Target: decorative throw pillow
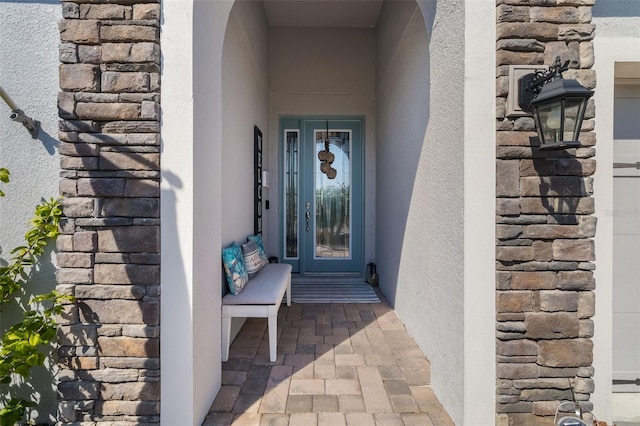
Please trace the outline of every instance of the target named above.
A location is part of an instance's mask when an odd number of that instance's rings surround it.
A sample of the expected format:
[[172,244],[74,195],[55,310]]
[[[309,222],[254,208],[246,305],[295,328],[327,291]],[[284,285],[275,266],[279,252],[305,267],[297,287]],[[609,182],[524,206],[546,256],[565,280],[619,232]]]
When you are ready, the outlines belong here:
[[248,281],[248,275],[244,263],[241,248],[236,242],[234,242],[222,251],[222,258],[228,284],[231,293],[235,295],[239,294]]
[[248,241],[253,241],[257,244],[258,248],[258,250],[261,262],[262,262],[262,266],[268,264],[268,258],[267,258],[261,234],[257,234],[248,237]]
[[258,244],[253,240],[249,240],[248,242],[242,245],[242,249],[243,259],[248,275],[249,279],[253,278],[259,271],[264,265],[260,257]]

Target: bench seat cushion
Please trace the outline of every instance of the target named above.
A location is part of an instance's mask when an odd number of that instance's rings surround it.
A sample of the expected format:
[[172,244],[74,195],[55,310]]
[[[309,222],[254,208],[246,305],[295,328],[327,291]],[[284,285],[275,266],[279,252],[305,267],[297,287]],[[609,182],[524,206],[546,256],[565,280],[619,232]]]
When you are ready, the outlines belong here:
[[258,274],[245,285],[242,292],[237,295],[227,294],[222,299],[222,305],[272,305],[280,302],[282,298],[291,274],[291,265],[282,263],[269,263],[262,268]]

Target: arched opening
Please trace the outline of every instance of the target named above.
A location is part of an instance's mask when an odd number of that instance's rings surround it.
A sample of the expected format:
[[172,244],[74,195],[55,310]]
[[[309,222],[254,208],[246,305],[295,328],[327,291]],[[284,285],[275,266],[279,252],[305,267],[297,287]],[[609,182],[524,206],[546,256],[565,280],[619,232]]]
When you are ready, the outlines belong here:
[[[465,309],[464,160],[465,140],[464,123],[464,34],[457,29],[464,24],[464,11],[456,5],[443,5],[438,12],[435,2],[305,2],[304,9],[296,2],[195,2],[191,10],[171,3],[165,4],[163,98],[173,101],[163,109],[163,137],[162,330],[163,401],[179,399],[193,408],[192,424],[202,419],[221,382],[219,317],[222,280],[219,252],[224,245],[253,233],[253,126],[259,127],[265,136],[262,161],[272,178],[265,198],[271,202],[262,224],[268,253],[282,254],[282,209],[280,188],[282,117],[359,117],[363,124],[362,266],[373,259],[378,265],[381,289],[432,363],[432,384],[456,422],[462,421],[465,401]],[[192,27],[192,57],[169,36]],[[162,404],[162,422],[181,417],[180,404]],[[186,135],[176,120],[185,118]],[[190,374],[172,368],[179,365],[188,367]],[[438,19],[450,23],[433,29]]]

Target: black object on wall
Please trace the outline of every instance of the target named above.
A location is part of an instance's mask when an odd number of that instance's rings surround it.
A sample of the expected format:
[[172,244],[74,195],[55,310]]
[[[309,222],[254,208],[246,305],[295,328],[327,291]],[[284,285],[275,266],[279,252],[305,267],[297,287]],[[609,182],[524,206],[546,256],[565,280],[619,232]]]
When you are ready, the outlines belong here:
[[262,133],[258,127],[254,125],[254,167],[255,171],[254,186],[255,207],[254,214],[254,234],[262,234]]

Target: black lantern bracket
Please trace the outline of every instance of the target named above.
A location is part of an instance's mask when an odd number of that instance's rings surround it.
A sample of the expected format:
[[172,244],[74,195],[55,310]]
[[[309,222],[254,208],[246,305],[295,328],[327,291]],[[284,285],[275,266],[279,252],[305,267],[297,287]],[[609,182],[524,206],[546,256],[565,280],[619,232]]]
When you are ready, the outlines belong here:
[[556,78],[562,78],[561,73],[569,69],[568,65],[570,61],[567,61],[563,64],[561,64],[561,60],[559,56],[555,59],[555,64],[547,70],[540,70],[533,73],[527,74],[521,77],[518,82],[518,102],[523,111],[532,112],[533,110],[531,104],[534,99],[539,95],[544,85]]
[[540,143],[539,150],[560,150],[580,147],[579,137],[588,99],[593,95],[593,91],[587,89],[575,80],[562,78],[562,73],[568,69],[569,60],[564,63],[557,57],[554,65],[547,70],[540,70],[524,75],[518,79],[518,103],[522,110],[532,114]]

